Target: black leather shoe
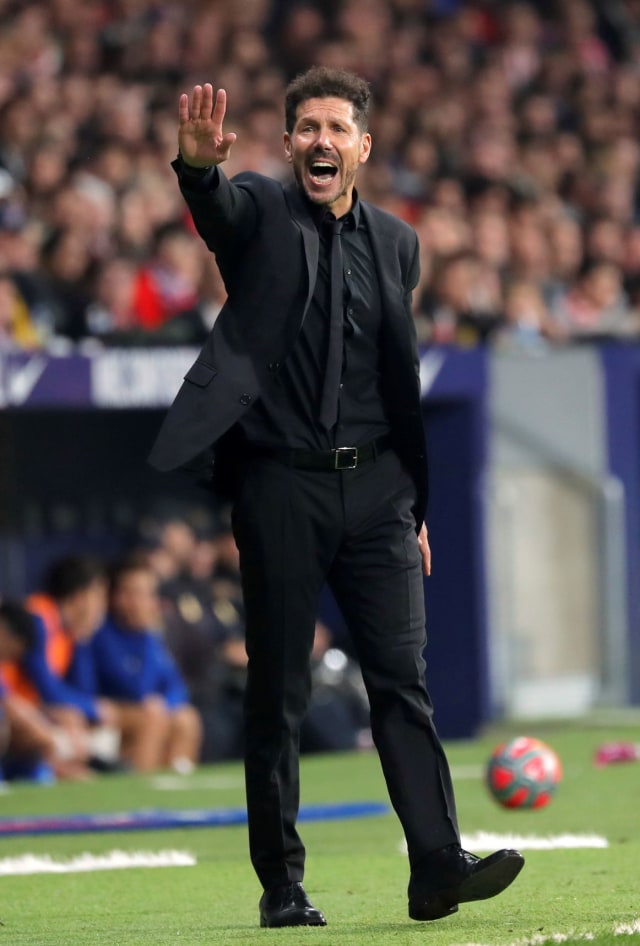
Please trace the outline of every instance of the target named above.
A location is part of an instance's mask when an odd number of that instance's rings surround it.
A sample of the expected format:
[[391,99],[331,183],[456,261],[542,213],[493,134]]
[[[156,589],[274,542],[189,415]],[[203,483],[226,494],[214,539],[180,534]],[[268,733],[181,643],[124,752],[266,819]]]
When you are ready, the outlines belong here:
[[524,865],[524,858],[518,851],[507,849],[500,850],[484,858],[479,858],[454,844],[435,852],[412,872],[408,890],[409,900],[409,916],[416,920],[434,920],[456,913],[459,903],[487,899],[499,894],[511,884]]
[[318,926],[326,926],[326,921],[324,915],[312,905],[301,883],[295,882],[270,888],[264,891],[259,903],[261,927]]

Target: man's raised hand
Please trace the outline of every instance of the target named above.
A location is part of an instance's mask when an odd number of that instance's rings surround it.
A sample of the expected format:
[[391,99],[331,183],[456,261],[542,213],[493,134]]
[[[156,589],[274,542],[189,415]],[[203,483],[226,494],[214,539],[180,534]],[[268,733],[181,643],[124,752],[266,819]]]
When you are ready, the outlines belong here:
[[226,110],[226,92],[222,89],[217,90],[214,104],[212,84],[206,82],[203,86],[197,85],[192,89],[191,100],[186,93],[180,96],[179,105],[179,127],[178,140],[180,153],[185,163],[191,166],[200,168],[220,164],[228,158],[230,150],[237,137],[235,133],[223,134],[223,122]]

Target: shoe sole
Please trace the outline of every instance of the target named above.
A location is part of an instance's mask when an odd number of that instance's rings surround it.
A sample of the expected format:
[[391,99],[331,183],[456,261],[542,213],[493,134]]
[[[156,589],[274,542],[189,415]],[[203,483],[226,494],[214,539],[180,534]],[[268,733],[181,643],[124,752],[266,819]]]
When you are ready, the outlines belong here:
[[302,919],[301,920],[291,919],[278,922],[273,922],[269,923],[265,918],[261,917],[260,920],[260,928],[278,928],[308,926],[327,926],[325,919],[310,920]]
[[461,883],[459,886],[438,892],[432,899],[418,903],[409,903],[409,915],[412,920],[425,921],[443,918],[457,912],[459,903],[489,899],[503,892],[515,879],[524,865],[524,857],[514,852],[487,866]]
[[281,929],[286,926],[326,926],[327,922],[321,914],[317,919],[313,920],[305,917],[288,916],[270,923],[265,916],[260,916],[260,926],[264,929]]

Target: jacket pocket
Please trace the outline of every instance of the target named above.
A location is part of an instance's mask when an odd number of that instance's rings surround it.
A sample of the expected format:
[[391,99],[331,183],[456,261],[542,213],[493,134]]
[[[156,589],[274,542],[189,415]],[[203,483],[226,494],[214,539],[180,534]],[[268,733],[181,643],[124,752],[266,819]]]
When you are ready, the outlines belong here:
[[200,387],[206,387],[218,372],[215,367],[207,363],[197,360],[188,371],[184,377],[188,381]]

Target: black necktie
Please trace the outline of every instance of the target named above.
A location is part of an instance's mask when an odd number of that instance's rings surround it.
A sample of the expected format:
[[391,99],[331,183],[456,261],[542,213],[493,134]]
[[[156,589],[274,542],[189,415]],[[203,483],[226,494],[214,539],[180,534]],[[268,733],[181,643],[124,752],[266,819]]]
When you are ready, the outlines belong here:
[[340,233],[344,222],[334,219],[330,224],[332,232],[330,270],[330,280],[331,294],[329,336],[327,358],[320,410],[320,422],[328,430],[334,426],[337,420],[339,391],[342,371],[343,349],[343,272],[342,251]]

